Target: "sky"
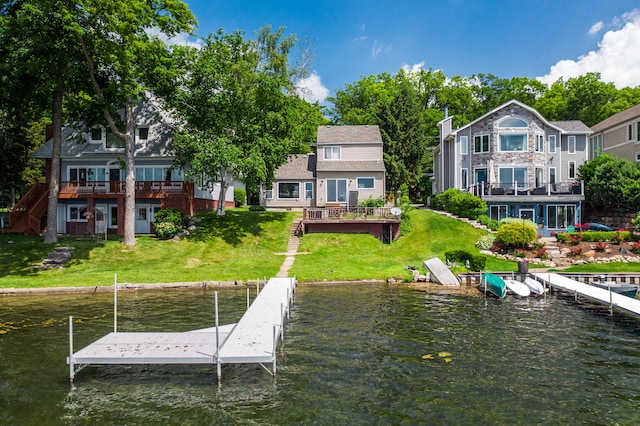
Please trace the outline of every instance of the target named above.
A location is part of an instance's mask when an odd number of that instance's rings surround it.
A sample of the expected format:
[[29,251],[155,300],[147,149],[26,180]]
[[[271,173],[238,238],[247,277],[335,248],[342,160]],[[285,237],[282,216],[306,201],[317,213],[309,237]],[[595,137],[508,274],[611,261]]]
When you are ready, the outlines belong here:
[[[469,77],[475,74],[492,74],[500,78],[529,77],[551,84],[561,77],[566,79],[590,72],[600,72],[603,81],[613,83],[619,88],[640,86],[640,0],[490,0],[482,1],[460,0],[369,0],[365,1],[345,0],[299,1],[281,0],[185,0],[198,19],[197,37],[205,37],[221,28],[226,32],[242,29],[248,38],[254,38],[256,30],[267,25],[273,28],[286,27],[285,34],[314,41],[315,53],[309,77],[299,83],[307,89],[302,92],[306,100],[327,104],[327,97],[366,76],[383,73],[396,74],[401,68],[441,70],[448,77],[458,76]],[[191,37],[190,42],[199,42]]]

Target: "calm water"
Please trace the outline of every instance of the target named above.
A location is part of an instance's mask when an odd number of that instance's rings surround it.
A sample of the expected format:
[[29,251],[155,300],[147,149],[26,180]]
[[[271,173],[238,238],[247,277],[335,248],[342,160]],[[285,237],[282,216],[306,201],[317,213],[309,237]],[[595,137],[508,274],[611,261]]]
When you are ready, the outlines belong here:
[[[0,309],[0,331],[10,325],[18,328],[0,336],[0,424],[499,424],[640,424],[640,321],[619,315],[609,318],[606,309],[586,305],[578,306],[571,299],[553,295],[543,300],[490,300],[459,295],[427,295],[423,292],[379,286],[300,287],[286,331],[276,380],[258,366],[223,366],[223,385],[218,388],[214,366],[92,366],[78,373],[74,388],[70,388],[65,358],[68,353],[68,314],[81,320],[75,327],[75,350],[108,332],[112,327],[112,298],[111,294],[34,297],[4,297]],[[124,331],[182,331],[214,324],[213,291],[181,291],[119,293],[119,330]],[[222,323],[237,321],[246,307],[246,292],[226,289],[219,292]],[[450,363],[439,356],[439,352],[450,352]],[[433,359],[422,359],[428,353]]]

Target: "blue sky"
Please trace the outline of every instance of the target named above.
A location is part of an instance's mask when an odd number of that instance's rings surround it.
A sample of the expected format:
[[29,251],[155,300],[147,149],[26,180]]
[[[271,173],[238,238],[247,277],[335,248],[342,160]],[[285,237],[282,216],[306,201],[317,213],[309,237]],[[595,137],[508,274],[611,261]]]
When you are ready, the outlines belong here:
[[396,0],[340,1],[186,0],[199,22],[198,35],[203,37],[222,27],[227,33],[240,28],[251,38],[259,27],[270,25],[274,28],[286,26],[286,33],[315,40],[315,55],[312,75],[304,83],[312,100],[323,102],[338,89],[357,81],[363,76],[385,72],[394,74],[403,67],[442,70],[449,78],[455,75],[466,76],[482,73],[507,78],[518,76],[538,78],[547,83],[593,71],[601,72],[603,79],[620,87],[640,85],[640,0],[505,0],[483,1],[457,0],[423,1]]

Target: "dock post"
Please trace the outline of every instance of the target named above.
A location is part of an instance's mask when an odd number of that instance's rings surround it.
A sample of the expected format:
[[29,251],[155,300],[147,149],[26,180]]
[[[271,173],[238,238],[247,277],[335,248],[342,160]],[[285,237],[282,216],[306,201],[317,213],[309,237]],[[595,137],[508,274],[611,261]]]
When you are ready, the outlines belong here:
[[215,308],[215,315],[216,337],[216,359],[218,384],[222,383],[221,382],[221,363],[219,353],[220,348],[219,333],[219,326],[218,303],[218,291],[214,292]]
[[272,364],[273,371],[273,375],[275,378],[276,374],[276,357],[277,337],[278,334],[277,329],[277,325],[273,325],[273,351],[272,355],[273,359],[273,366]]
[[114,333],[117,333],[117,274],[114,274]]
[[607,281],[608,285],[608,287],[610,298],[610,316],[613,316],[613,294],[611,290],[611,286],[610,281]]
[[70,379],[70,383],[73,384],[74,376],[75,372],[75,368],[73,360],[73,317],[69,315],[69,357]]
[[249,309],[250,305],[250,289],[251,288],[247,287],[247,296],[246,294],[247,302],[247,309]]

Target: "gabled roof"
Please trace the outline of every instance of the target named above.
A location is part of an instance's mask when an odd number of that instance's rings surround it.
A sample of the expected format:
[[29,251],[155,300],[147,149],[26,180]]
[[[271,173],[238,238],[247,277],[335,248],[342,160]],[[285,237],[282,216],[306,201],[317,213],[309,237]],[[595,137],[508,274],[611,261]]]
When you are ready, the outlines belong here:
[[329,160],[324,160],[317,163],[317,171],[376,171],[385,172],[384,161],[351,161],[339,160],[335,161]]
[[549,122],[553,125],[560,128],[566,132],[564,133],[570,133],[574,134],[578,133],[589,134],[593,131],[580,120],[569,120],[567,121],[557,121]]
[[459,128],[452,132],[452,134],[456,134],[462,130],[467,128],[483,120],[494,113],[511,105],[516,105],[522,108],[527,110],[549,126],[563,133],[566,133],[566,131],[560,127],[545,119],[537,110],[532,107],[521,102],[516,100],[511,100],[488,112],[482,116]]
[[[171,147],[172,141],[172,121],[167,114],[151,101],[138,102],[133,110],[133,114],[137,127],[150,127],[148,138],[145,142],[136,142],[136,157],[169,157],[173,156]],[[111,158],[120,151],[105,151],[102,143],[90,143],[86,140],[82,130],[68,126],[63,128],[61,158]],[[50,138],[31,156],[35,158],[51,158],[53,150],[53,138]]]
[[640,104],[639,104],[618,113],[594,125],[591,129],[594,132],[600,132],[617,125],[633,119],[640,117]]
[[288,157],[288,161],[277,169],[274,174],[275,179],[279,180],[294,179],[314,179],[316,170],[316,154],[293,154]]
[[348,126],[319,126],[317,132],[317,144],[346,143],[371,143],[373,142],[382,143],[382,138],[378,125],[352,125]]

